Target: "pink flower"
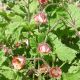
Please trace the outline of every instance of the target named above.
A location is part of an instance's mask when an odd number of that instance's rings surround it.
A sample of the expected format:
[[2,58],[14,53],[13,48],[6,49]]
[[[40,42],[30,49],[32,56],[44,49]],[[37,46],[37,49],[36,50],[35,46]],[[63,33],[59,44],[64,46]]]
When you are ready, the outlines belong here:
[[38,23],[42,23],[43,24],[47,23],[48,19],[47,21],[47,17],[45,13],[41,12],[42,13],[38,13],[34,18],[35,22]]
[[48,54],[51,50],[50,46],[46,43],[40,43],[38,46],[37,50],[39,51],[37,52],[44,53]]
[[51,68],[49,72],[50,76],[57,79],[61,77],[62,73],[62,69],[61,71],[60,67],[55,67]]
[[48,0],[38,0],[40,4],[47,4],[48,2]]
[[13,57],[12,62],[12,64],[14,68],[15,69],[19,70],[23,68],[25,64],[26,60],[25,57],[21,56],[15,56],[17,57]]

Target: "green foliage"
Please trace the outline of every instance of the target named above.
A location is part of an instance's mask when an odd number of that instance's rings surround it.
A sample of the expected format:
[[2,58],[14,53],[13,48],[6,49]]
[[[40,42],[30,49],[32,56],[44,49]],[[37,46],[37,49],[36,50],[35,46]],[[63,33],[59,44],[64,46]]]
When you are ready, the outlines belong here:
[[6,61],[7,57],[5,57],[3,51],[0,51],[0,60],[1,58],[0,66]]
[[5,79],[6,78],[9,80],[15,79],[15,75],[16,76],[14,72],[10,69],[4,69],[0,70],[0,75],[1,73],[4,77],[5,75]]
[[61,42],[56,35],[52,34],[49,34],[49,36],[51,40],[51,42],[54,46],[54,50],[58,57],[61,61],[65,61],[66,63],[66,61],[71,62],[76,56],[77,51],[75,51],[75,50],[68,47],[62,43]]
[[[80,17],[79,19],[80,15],[80,11],[79,7],[76,6],[76,3],[75,5],[71,4],[69,6],[68,4],[69,11],[71,15],[71,16],[73,19],[75,23],[76,28],[80,28]],[[76,14],[75,15],[75,13],[76,13]]]
[[66,80],[79,80],[80,78],[79,73],[80,75],[80,71],[77,72],[73,74],[67,73],[68,74],[63,74],[63,79]]
[[[39,72],[38,69],[41,69],[40,65],[45,64],[49,66],[49,67],[53,67],[57,66],[61,67],[62,71],[62,75],[60,79],[58,80],[80,80],[80,37],[80,4],[78,1],[68,0],[48,0],[48,3],[43,5],[38,2],[38,0],[0,0],[0,80],[55,80],[55,78],[52,78],[48,73],[44,73],[40,74],[40,70]],[[12,58],[13,60],[14,56],[25,56],[26,59],[24,67],[21,68],[23,69],[17,70],[16,70],[12,63]],[[47,17],[48,20],[47,20],[46,24],[37,23],[34,19],[34,16],[40,12],[44,12]],[[42,53],[38,52],[38,45],[41,43],[48,43],[51,51],[46,55],[44,55],[48,53]],[[39,20],[40,18],[42,22],[42,20],[39,15]],[[44,47],[43,47],[39,49],[44,49]],[[44,16],[41,17],[45,18]],[[69,2],[72,1],[71,3]],[[45,51],[47,48],[44,50]],[[18,60],[19,63],[20,65],[20,63]],[[40,61],[39,59],[40,57]],[[16,61],[13,62],[16,62],[17,60]]]

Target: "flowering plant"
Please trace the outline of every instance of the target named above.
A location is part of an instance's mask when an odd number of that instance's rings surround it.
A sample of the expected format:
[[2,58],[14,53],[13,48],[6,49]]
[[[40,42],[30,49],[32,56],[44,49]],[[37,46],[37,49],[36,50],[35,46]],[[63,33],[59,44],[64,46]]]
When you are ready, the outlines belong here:
[[76,1],[72,0],[0,0],[0,80],[80,80],[80,76],[79,78],[80,72],[80,27],[80,5],[79,0]]

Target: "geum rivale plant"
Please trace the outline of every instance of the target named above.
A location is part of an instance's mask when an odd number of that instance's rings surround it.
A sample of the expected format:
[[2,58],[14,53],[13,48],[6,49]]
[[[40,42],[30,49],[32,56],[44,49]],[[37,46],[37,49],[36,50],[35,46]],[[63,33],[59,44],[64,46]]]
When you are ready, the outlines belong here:
[[80,51],[80,13],[79,1],[76,2],[68,0],[1,0],[0,3],[0,80],[73,80],[79,80],[80,68],[80,59],[79,61],[80,55],[79,57]]

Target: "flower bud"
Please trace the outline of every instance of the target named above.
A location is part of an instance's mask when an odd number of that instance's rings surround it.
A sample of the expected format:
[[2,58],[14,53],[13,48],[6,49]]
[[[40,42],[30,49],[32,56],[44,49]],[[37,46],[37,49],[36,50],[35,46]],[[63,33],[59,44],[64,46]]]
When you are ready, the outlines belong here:
[[19,48],[18,47],[21,45],[21,42],[17,42],[15,45],[15,47]]
[[50,46],[46,43],[40,43],[38,46],[37,51],[38,49],[38,52],[42,53],[46,53],[47,54],[51,52],[51,50]]
[[48,65],[44,64],[43,63],[40,67],[40,69],[39,67],[35,73],[37,73],[34,75],[38,76],[42,74],[47,74],[49,72],[49,68],[50,68]]
[[42,64],[38,70],[38,72],[42,73],[46,73],[44,74],[48,73],[49,69],[48,65]]
[[45,13],[41,12],[42,13],[38,13],[34,18],[35,22],[38,23],[46,24],[48,20],[47,21],[47,17]]
[[41,4],[47,4],[48,2],[48,0],[39,0],[37,1]]
[[26,60],[25,57],[21,56],[15,56],[17,57],[13,57],[12,62],[12,64],[14,68],[15,69],[19,70],[23,68],[25,64]]
[[2,46],[2,50],[6,56],[7,55],[8,55],[13,51],[5,45]]
[[60,67],[52,67],[49,72],[50,76],[54,78],[59,79],[60,78],[62,74],[62,69],[61,71]]

